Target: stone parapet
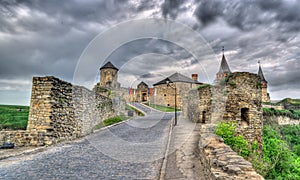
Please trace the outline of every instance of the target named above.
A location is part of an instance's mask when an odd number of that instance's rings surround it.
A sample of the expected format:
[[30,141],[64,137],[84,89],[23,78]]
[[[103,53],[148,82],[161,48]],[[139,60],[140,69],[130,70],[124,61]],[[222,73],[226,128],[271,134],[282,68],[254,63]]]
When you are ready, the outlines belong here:
[[224,144],[223,139],[218,136],[213,132],[213,127],[216,125],[208,124],[203,124],[201,128],[199,147],[200,159],[201,163],[204,167],[205,173],[203,173],[207,175],[206,179],[213,180],[236,180],[253,179],[257,180],[264,179],[262,176],[255,172],[253,168],[251,163],[247,161],[231,149],[228,145]]
[[0,144],[2,144],[5,142],[12,142],[16,145],[14,146],[38,146],[49,145],[53,143],[53,139],[51,138],[51,134],[48,133],[44,131],[30,131],[22,130],[19,130],[15,131],[0,131]]

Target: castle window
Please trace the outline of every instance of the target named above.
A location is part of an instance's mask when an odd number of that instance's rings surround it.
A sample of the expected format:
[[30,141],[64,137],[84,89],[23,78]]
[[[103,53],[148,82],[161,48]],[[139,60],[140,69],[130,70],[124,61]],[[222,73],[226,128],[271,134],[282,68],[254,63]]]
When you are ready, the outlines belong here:
[[202,114],[202,123],[205,123],[206,117],[206,111],[203,111]]
[[249,108],[241,108],[241,123],[242,127],[248,127],[249,125]]
[[166,96],[166,94],[163,95]]
[[171,104],[167,104],[168,108],[170,105]]

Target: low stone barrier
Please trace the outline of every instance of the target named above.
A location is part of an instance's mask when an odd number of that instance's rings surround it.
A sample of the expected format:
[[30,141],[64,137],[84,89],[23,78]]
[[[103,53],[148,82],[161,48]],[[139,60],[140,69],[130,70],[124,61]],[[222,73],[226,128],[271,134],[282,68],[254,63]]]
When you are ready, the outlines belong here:
[[201,163],[204,167],[205,173],[207,177],[205,178],[212,180],[236,180],[253,179],[257,180],[264,179],[262,176],[255,172],[253,168],[251,163],[247,161],[231,149],[228,145],[224,144],[223,139],[218,136],[214,134],[213,129],[214,125],[210,124],[204,124],[201,128],[199,147],[200,159]]
[[53,140],[51,135],[44,131],[30,131],[22,130],[18,130],[16,131],[1,131],[0,134],[0,144],[2,144],[5,142],[13,142],[15,146],[40,146],[52,144]]

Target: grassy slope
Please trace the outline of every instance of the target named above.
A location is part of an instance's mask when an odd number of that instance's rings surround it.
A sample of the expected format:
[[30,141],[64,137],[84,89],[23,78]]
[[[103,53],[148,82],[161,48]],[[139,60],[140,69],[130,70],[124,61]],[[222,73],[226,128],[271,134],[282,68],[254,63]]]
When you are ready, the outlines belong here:
[[[149,106],[160,111],[167,112],[174,112],[175,110],[175,108],[163,106],[154,104],[145,103],[145,105]],[[177,109],[177,111],[180,111],[180,109]]]
[[274,116],[272,115],[277,116],[287,116],[291,118],[298,119],[300,119],[300,110],[280,110],[272,108],[263,108],[263,114],[265,115]]
[[271,105],[275,106],[279,106],[281,103],[286,102],[292,105],[296,106],[300,106],[300,99],[285,98],[285,99],[280,100],[280,101],[275,103],[267,102],[263,102],[263,104]]
[[126,104],[125,109],[128,110],[136,111],[134,112],[137,113],[138,116],[144,116],[144,114],[142,112],[137,109],[130,106]]
[[27,106],[6,105],[0,105],[0,130],[3,129],[13,130],[20,129],[26,129],[27,125],[28,118],[29,112],[29,107]]
[[126,116],[116,116],[105,120],[99,124],[94,127],[94,129],[99,129],[103,127],[111,125],[128,119],[130,118]]

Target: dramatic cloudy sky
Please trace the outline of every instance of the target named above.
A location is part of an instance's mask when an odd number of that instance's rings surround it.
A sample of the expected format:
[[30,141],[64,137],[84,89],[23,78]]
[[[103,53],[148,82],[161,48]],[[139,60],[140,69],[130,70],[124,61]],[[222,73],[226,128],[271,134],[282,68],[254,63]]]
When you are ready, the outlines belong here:
[[[99,34],[106,31],[120,23],[136,19],[151,18],[158,18],[174,20],[188,26],[203,37],[214,54],[209,54],[198,59],[189,53],[185,48],[171,42],[156,38],[147,38],[133,40],[122,45],[113,51],[107,59],[111,60],[120,70],[119,78],[123,87],[133,86],[142,79],[150,84],[177,71],[188,76],[192,73],[199,73],[199,81],[211,83],[218,68],[221,55],[221,47],[225,45],[225,54],[232,71],[245,71],[257,73],[258,67],[257,62],[260,61],[269,84],[269,90],[272,99],[280,99],[286,97],[299,98],[300,80],[300,0],[162,0],[72,0],[68,1],[54,0],[0,0],[0,104],[29,104],[32,76],[40,76],[53,75],[67,81],[72,82],[81,55],[92,40]],[[98,74],[86,84],[89,88],[99,79]],[[195,40],[187,35],[188,43],[193,44]],[[121,36],[127,32],[121,32],[113,36]],[[105,59],[99,59],[102,63]]]

